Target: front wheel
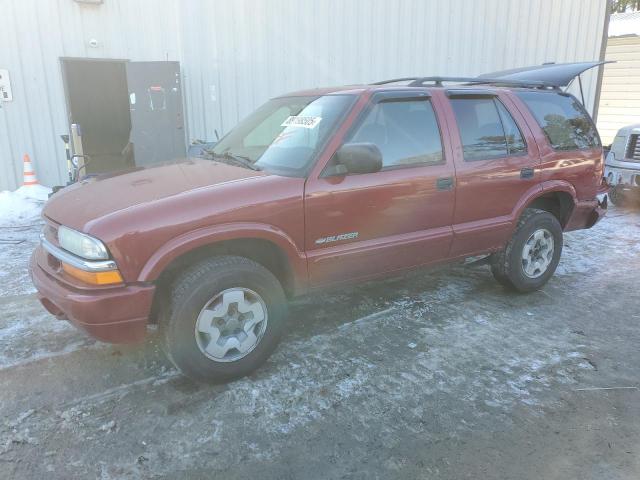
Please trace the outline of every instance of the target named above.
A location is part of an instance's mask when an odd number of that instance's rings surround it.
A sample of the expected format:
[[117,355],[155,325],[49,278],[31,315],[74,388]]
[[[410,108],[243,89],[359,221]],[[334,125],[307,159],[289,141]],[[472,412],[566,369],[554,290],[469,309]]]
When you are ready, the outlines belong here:
[[617,185],[610,188],[609,193],[609,199],[614,206],[623,207],[627,205],[628,201],[628,194],[621,186]]
[[501,284],[520,292],[530,292],[538,289],[545,285],[555,271],[560,259],[563,243],[563,237],[562,228],[556,217],[546,211],[535,209],[527,209],[522,215],[511,239],[503,250],[493,255],[491,259],[491,269],[494,276]]
[[279,282],[269,270],[248,258],[232,256],[222,256],[205,260],[184,271],[173,283],[168,309],[163,314],[159,327],[165,351],[174,365],[187,376],[198,381],[221,381],[246,375],[261,365],[274,350],[282,333],[287,308],[285,294]]

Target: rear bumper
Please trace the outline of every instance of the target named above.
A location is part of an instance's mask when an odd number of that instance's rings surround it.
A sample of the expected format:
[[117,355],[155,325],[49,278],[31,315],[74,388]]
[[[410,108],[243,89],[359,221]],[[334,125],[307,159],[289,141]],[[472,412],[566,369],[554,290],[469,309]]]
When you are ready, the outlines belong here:
[[[564,230],[569,231],[581,229],[587,229],[592,227],[598,223],[606,214],[608,203],[608,199],[605,193],[602,200],[596,199],[589,201],[577,202]],[[603,193],[607,191],[605,189]]]
[[153,285],[129,285],[105,288],[85,289],[75,288],[62,282],[46,269],[46,253],[39,245],[32,255],[30,263],[30,274],[40,300],[44,307],[57,318],[67,320],[97,339],[111,343],[132,343],[142,341],[145,336],[155,288]]

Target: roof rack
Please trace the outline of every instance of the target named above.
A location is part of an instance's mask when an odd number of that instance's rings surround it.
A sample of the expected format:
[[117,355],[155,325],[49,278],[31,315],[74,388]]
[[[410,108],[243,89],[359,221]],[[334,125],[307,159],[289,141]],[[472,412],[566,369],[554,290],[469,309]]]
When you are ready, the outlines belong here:
[[381,81],[373,83],[373,85],[381,85],[406,81],[411,82],[406,86],[413,87],[420,87],[429,82],[433,82],[435,86],[442,86],[444,82],[453,82],[469,84],[487,84],[536,88],[558,88],[552,83],[541,81],[508,80],[498,78],[460,77],[450,77],[434,76],[432,77],[407,77]]
[[403,78],[398,78],[387,80],[375,82],[370,85],[382,85],[386,84],[399,82],[404,81],[413,81],[419,79],[423,77],[401,77]]

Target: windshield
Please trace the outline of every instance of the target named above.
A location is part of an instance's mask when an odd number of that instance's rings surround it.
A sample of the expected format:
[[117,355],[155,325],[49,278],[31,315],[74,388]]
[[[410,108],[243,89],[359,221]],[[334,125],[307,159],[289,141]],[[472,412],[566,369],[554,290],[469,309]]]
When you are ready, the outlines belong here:
[[233,162],[234,164],[291,176],[305,176],[316,155],[330,134],[337,126],[355,99],[354,95],[325,95],[327,96],[282,97],[271,100],[257,110],[241,122],[210,151],[216,160]]

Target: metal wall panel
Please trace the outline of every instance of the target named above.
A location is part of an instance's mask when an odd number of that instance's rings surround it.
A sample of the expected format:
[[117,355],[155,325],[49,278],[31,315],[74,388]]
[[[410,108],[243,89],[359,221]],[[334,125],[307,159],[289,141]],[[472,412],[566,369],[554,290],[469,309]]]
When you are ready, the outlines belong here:
[[[67,131],[66,112],[59,57],[114,58],[136,60],[176,60],[181,62],[188,139],[214,140],[216,130],[221,136],[266,99],[288,91],[317,86],[359,83],[401,76],[443,74],[468,75],[549,61],[577,61],[599,59],[605,16],[605,0],[533,0],[526,2],[478,0],[469,3],[415,0],[186,0],[106,0],[99,6],[82,5],[72,0],[0,0],[0,68],[10,69],[14,99],[0,108],[0,190],[17,187],[21,178],[21,156],[30,153],[41,181],[49,186],[65,181],[64,147],[58,136]],[[584,83],[588,109],[594,108],[596,73],[588,73]],[[93,38],[99,42],[94,49],[88,42]]]
[[610,145],[619,129],[632,124],[640,124],[640,36],[632,35],[616,38],[609,38],[606,53],[606,59],[617,62],[606,65],[603,78],[597,125],[604,145]]

